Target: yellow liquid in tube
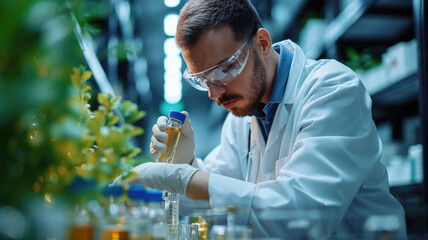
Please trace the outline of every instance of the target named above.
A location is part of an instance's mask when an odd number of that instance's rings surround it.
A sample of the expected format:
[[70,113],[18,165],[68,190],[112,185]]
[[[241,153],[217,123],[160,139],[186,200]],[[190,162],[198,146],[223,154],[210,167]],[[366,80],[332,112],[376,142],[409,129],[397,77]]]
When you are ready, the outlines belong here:
[[140,236],[136,237],[130,237],[129,240],[153,240],[155,239],[151,236]]
[[72,227],[69,234],[68,240],[93,240],[94,238],[94,230],[92,226],[88,225],[74,225],[76,226],[72,226]]
[[101,240],[129,240],[129,233],[127,230],[113,229],[103,229],[101,235]]
[[171,163],[172,161],[173,156],[175,148],[177,145],[179,138],[181,134],[181,128],[175,127],[167,127],[166,129],[165,127],[165,131],[168,135],[168,138],[165,143],[167,145],[167,149],[160,157],[158,161],[160,162],[164,162]]

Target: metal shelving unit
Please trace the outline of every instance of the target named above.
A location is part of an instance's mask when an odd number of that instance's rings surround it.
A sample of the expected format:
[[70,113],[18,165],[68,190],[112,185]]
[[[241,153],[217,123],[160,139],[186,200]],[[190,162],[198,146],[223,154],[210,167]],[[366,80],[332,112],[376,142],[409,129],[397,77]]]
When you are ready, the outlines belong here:
[[428,20],[426,15],[427,5],[425,4],[425,0],[413,0],[413,7],[415,23],[416,35],[418,46],[419,57],[418,61],[419,67],[418,75],[419,81],[419,104],[421,123],[421,134],[422,144],[424,149],[423,153],[424,165],[423,163],[424,171],[423,197],[424,203],[424,224],[423,224],[426,234],[428,221],[428,181],[426,180],[428,175],[428,151],[426,151],[428,147],[428,131],[427,127],[428,121],[428,55],[428,41],[427,37],[428,29]]
[[409,101],[417,99],[418,94],[419,90],[419,78],[417,74],[412,75],[407,77],[384,88],[377,92],[372,95],[372,99],[376,104],[389,105],[396,105],[409,102]]
[[[413,228],[409,230],[409,234],[426,235],[428,230],[428,150],[428,89],[428,55],[427,18],[425,14],[427,7],[424,0],[354,0],[339,13],[339,0],[325,0],[326,19],[328,23],[325,35],[319,37],[318,45],[311,48],[311,52],[306,53],[307,57],[316,59],[324,57],[341,60],[345,46],[354,45],[359,47],[376,46],[391,46],[398,42],[407,41],[413,38],[417,39],[419,56],[417,73],[400,80],[372,94],[373,106],[373,115],[375,122],[391,122],[393,126],[393,135],[403,130],[402,126],[404,119],[413,116],[420,116],[421,133],[420,139],[423,146],[424,182],[420,184],[412,184],[401,186],[391,187],[391,191],[405,206],[407,215]],[[285,35],[286,38],[293,37]],[[295,18],[294,22],[299,22]]]

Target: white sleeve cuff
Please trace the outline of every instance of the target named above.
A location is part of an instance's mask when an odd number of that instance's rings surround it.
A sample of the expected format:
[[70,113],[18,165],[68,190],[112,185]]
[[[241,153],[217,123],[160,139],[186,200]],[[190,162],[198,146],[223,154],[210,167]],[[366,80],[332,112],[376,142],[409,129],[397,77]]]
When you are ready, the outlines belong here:
[[256,184],[247,182],[233,178],[213,173],[210,173],[208,189],[210,198],[210,205],[211,207],[231,205],[248,209],[246,212],[245,220],[248,222],[250,212],[255,192]]
[[203,171],[207,171],[205,165],[204,161],[202,159],[195,157],[191,165],[192,166],[198,169]]

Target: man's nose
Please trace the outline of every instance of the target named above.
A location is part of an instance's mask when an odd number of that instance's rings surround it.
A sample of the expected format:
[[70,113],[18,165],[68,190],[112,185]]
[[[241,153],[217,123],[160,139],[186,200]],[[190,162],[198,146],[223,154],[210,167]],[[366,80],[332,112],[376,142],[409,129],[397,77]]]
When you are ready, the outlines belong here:
[[208,87],[208,94],[210,99],[214,100],[220,97],[225,91],[226,90],[224,86],[218,86],[213,84],[209,82],[206,82],[206,83]]

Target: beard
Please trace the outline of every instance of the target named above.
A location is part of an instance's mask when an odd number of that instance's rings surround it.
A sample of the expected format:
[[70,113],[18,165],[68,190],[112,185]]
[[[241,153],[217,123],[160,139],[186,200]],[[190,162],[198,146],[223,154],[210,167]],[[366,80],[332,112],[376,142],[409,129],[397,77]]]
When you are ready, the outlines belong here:
[[[239,108],[237,107],[231,107],[230,112],[236,116],[241,117],[245,116],[252,115],[256,109],[258,109],[261,104],[260,102],[265,92],[266,88],[267,79],[266,68],[257,52],[253,48],[254,64],[254,73],[251,79],[250,84],[247,88],[249,103],[244,106]],[[225,102],[236,99],[245,99],[245,97],[238,95],[224,95],[219,99],[216,100],[218,105]]]

